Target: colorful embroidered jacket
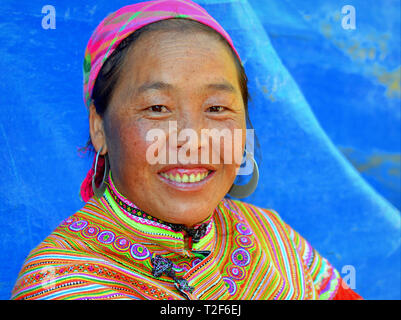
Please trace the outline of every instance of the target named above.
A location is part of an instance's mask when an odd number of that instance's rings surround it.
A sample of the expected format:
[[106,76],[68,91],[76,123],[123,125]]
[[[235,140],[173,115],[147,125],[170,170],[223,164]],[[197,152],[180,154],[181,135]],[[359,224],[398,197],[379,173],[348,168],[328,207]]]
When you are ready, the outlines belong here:
[[198,242],[186,236],[186,231],[174,231],[174,227],[143,212],[119,193],[111,182],[102,198],[93,198],[80,210],[60,224],[53,233],[28,255],[12,293],[12,299],[227,299],[357,299],[361,297],[346,287],[338,272],[301,237],[281,219],[275,211],[263,209],[243,202],[223,199],[209,218],[194,228],[203,226],[204,230]]

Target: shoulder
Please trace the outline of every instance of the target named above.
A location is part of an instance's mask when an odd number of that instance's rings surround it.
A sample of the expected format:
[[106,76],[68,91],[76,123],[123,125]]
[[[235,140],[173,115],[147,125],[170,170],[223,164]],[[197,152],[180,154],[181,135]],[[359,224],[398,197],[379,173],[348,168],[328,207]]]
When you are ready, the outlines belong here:
[[299,248],[299,240],[297,236],[298,235],[281,217],[278,212],[273,209],[267,209],[252,204],[237,200],[225,199],[225,206],[232,212],[231,217],[241,224],[246,224],[259,240],[264,247],[274,247],[283,254],[286,255],[300,254],[297,249]]
[[293,252],[295,248],[291,232],[292,229],[286,224],[280,216],[277,211],[260,207],[252,204],[237,200],[225,199],[224,202],[225,207],[231,212],[229,215],[236,229],[241,233],[241,228],[248,228],[260,242],[262,247],[277,250],[286,257]]
[[[77,256],[83,255],[85,256],[92,252],[92,249],[85,246],[86,240],[92,239],[92,235],[98,234],[100,225],[104,225],[107,220],[107,211],[101,203],[97,199],[93,198],[73,214],[62,221],[37,247],[32,250],[27,258],[27,261],[41,255],[45,252],[47,253],[46,257],[58,256],[66,251]],[[93,226],[93,230],[89,228]]]
[[[104,217],[104,210],[97,200],[92,199],[79,210],[65,220],[35,248],[31,251],[25,260],[13,289],[11,299],[75,299],[82,298],[84,292],[87,298],[101,297],[106,296],[111,299],[117,299],[127,297],[113,289],[114,277],[123,277],[122,271],[129,274],[131,270],[116,270],[115,266],[104,253],[101,248],[97,248],[88,241],[92,236],[99,233],[95,221]],[[130,294],[129,298],[135,298],[135,293]],[[93,224],[93,230],[90,229]]]
[[280,216],[276,210],[272,209],[262,208],[258,206],[252,204],[237,200],[229,199],[225,198],[223,202],[226,207],[232,212],[234,212],[238,219],[240,220],[244,219],[250,226],[253,229],[264,231],[278,232],[285,233],[281,235],[288,237],[287,230],[287,225]]
[[49,253],[45,256],[50,257],[58,255],[65,250],[71,252],[75,252],[79,255],[83,250],[77,250],[76,242],[82,237],[77,237],[77,232],[83,230],[86,226],[90,225],[95,215],[99,217],[103,216],[105,211],[95,199],[91,199],[91,201],[87,202],[84,206],[73,214],[62,221],[60,223],[44,240],[31,251],[26,259],[25,264],[31,260],[35,260],[46,252]]
[[[282,255],[282,259],[287,259],[292,260],[291,256],[298,256],[293,259],[299,259],[306,277],[310,278],[318,294],[318,299],[340,299],[343,297],[359,299],[360,296],[347,287],[336,268],[324,257],[303,237],[283,220],[277,211],[273,209],[266,209],[239,200],[225,199],[225,204],[229,209],[242,217],[254,232],[256,232],[263,245],[272,247]],[[286,250],[279,250],[282,246]]]

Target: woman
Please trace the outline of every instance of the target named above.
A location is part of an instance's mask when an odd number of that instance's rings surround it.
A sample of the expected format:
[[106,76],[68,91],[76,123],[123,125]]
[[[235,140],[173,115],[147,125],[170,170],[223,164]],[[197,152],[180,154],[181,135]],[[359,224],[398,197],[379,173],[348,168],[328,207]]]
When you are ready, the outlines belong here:
[[[346,287],[338,272],[272,210],[267,210],[236,200],[230,200],[225,197],[228,193],[236,197],[246,196],[255,189],[258,176],[256,162],[252,178],[246,187],[232,185],[240,167],[234,159],[236,152],[244,153],[248,118],[247,105],[248,101],[247,80],[240,58],[228,34],[203,8],[189,0],[160,0],[140,3],[125,7],[110,15],[98,26],[88,43],[84,64],[84,100],[89,112],[90,142],[96,152],[93,165],[81,187],[81,195],[86,204],[82,209],[67,219],[28,256],[13,290],[12,299],[360,299],[359,295]],[[211,143],[214,134],[202,138],[203,130],[214,130],[234,137],[236,132],[241,132],[240,139],[225,145]],[[164,133],[156,139],[149,139],[150,132]],[[193,135],[181,135],[185,129]],[[152,161],[163,157],[169,161]],[[210,160],[217,155],[220,161]]]

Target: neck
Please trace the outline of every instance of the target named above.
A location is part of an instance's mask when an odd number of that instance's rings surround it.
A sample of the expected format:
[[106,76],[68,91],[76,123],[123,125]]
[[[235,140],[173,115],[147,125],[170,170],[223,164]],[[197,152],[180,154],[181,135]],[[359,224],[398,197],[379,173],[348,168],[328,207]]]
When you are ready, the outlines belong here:
[[113,198],[120,208],[126,211],[130,214],[133,213],[142,218],[148,219],[162,224],[169,227],[174,231],[186,231],[186,233],[195,239],[202,236],[203,230],[211,220],[213,213],[208,216],[207,218],[202,221],[190,225],[168,222],[158,218],[144,211],[137,206],[130,200],[120,193],[116,187],[112,177],[111,171],[110,170],[108,179],[106,183],[109,191]]

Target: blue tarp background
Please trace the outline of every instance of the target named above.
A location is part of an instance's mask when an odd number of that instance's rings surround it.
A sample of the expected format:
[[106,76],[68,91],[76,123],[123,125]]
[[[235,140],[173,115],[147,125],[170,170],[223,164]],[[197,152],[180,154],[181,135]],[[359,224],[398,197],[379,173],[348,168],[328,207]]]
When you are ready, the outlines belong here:
[[[400,0],[319,0],[198,0],[200,4],[214,16],[232,37],[246,68],[251,96],[250,115],[261,146],[259,159],[260,181],[257,191],[245,201],[278,211],[285,221],[302,235],[346,277],[350,265],[355,269],[355,290],[367,299],[401,299],[400,150],[401,119],[400,100]],[[85,46],[94,28],[107,14],[135,1],[55,0],[51,2],[3,0],[0,7],[0,162],[2,166],[0,178],[0,259],[0,299],[8,299],[20,268],[29,251],[37,245],[65,218],[83,206],[78,196],[79,186],[91,164],[91,158],[78,157],[77,148],[84,145],[88,137],[87,115],[82,99],[82,63]],[[56,10],[56,29],[42,29],[42,7],[50,3]],[[342,27],[343,5],[354,5],[356,16],[356,30],[347,30]]]

